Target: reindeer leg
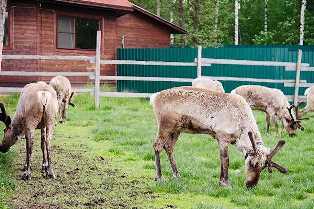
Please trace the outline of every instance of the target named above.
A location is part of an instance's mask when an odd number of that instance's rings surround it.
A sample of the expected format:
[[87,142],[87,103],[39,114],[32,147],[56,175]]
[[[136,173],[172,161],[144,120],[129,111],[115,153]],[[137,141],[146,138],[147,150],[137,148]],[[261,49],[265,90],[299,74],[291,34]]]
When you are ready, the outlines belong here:
[[46,137],[46,128],[42,128],[41,131],[41,148],[43,156],[42,171],[42,173],[45,173],[47,170],[48,165],[47,158],[47,154],[45,145]]
[[[173,133],[176,127],[176,122],[175,118],[171,118],[168,114],[167,116],[161,116],[160,120],[158,122],[158,130],[154,145],[153,145],[155,153],[155,160],[156,172],[156,176],[155,180],[157,181],[161,181],[162,174],[161,173],[160,157],[160,153],[164,147],[168,142],[169,141],[171,141],[171,133]],[[172,166],[174,161],[171,163],[171,160],[169,159]],[[176,166],[173,167],[176,169]]]
[[156,175],[155,180],[157,181],[161,181],[162,174],[161,173],[160,155],[160,153],[162,149],[162,147],[158,141],[158,138],[157,138],[155,143],[154,144],[155,157],[155,163],[156,171]]
[[180,176],[180,175],[177,169],[176,162],[174,158],[173,151],[174,151],[174,147],[178,138],[179,134],[180,133],[174,133],[172,134],[171,135],[171,140],[168,140],[164,147],[165,150],[168,156],[169,161],[172,169],[173,175],[175,178],[179,178]]
[[219,182],[221,186],[225,186],[223,187],[229,186],[228,175],[229,160],[228,151],[228,143],[224,142],[224,140],[218,139],[219,146],[220,150],[220,155],[221,167],[220,182]]
[[47,156],[48,166],[46,171],[46,175],[48,178],[52,178],[55,179],[55,173],[54,175],[51,159],[51,151],[50,140],[52,139],[53,131],[53,124],[48,124],[46,128],[46,135],[45,146],[47,154]]
[[34,130],[27,130],[25,135],[26,141],[26,160],[25,169],[22,175],[22,179],[25,180],[30,180],[31,178],[31,164],[32,148],[33,144]]
[[269,133],[270,131],[270,116],[266,111],[266,132]]

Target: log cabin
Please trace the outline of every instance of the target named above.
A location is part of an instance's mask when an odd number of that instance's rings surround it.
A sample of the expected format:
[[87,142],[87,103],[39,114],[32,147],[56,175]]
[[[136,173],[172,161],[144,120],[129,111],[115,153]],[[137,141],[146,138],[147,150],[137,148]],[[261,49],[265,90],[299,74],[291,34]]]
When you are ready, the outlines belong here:
[[[130,48],[161,48],[170,46],[170,38],[171,34],[184,34],[187,32],[180,27],[164,19],[159,17],[140,7],[131,3],[127,0],[8,0],[7,12],[5,24],[5,33],[3,54],[44,55],[72,55],[95,56],[97,30],[101,30],[102,34],[101,55],[102,59],[116,59],[116,54],[117,48],[125,47]],[[3,60],[1,70],[6,71],[41,71],[45,72],[54,71],[64,71],[68,72],[73,71],[92,71],[90,64],[86,62],[78,61],[16,60]],[[22,86],[30,82],[40,80],[48,81],[50,77],[29,77],[7,76],[0,76],[0,86]],[[101,75],[116,75],[116,67],[106,65],[101,67]],[[72,77],[71,82],[78,85],[84,85],[89,79],[81,77]]]

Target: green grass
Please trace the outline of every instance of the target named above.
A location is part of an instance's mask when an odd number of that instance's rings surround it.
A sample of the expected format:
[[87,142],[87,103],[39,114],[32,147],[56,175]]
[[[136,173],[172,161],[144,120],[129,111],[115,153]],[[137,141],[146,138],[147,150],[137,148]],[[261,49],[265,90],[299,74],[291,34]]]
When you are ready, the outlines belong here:
[[[53,181],[44,179],[39,172],[41,160],[40,147],[37,133],[33,162],[33,179],[29,182],[24,182],[19,179],[20,171],[24,158],[24,142],[20,141],[8,154],[0,154],[0,208],[7,207],[18,207],[23,208],[57,206],[65,208],[189,208],[193,209],[254,208],[296,208],[313,209],[314,203],[314,145],[314,129],[312,125],[313,119],[305,122],[305,132],[299,132],[297,137],[290,138],[284,133],[282,137],[288,142],[285,147],[275,159],[289,168],[289,173],[285,175],[276,172],[269,174],[264,171],[257,187],[252,190],[246,190],[244,183],[244,160],[241,154],[231,145],[230,150],[230,161],[229,176],[232,186],[228,188],[223,188],[218,185],[220,166],[217,144],[210,136],[183,134],[177,144],[175,153],[178,167],[182,177],[177,180],[172,178],[169,163],[164,152],[162,154],[162,170],[165,180],[161,183],[154,182],[155,171],[152,145],[156,130],[154,117],[148,101],[144,99],[116,99],[102,98],[100,111],[94,111],[93,99],[88,94],[75,97],[76,108],[70,108],[69,119],[64,125],[56,125],[55,138],[52,142],[54,150],[53,160],[57,179]],[[264,115],[256,113],[258,121],[265,143],[270,147],[274,146],[280,137],[273,132],[269,135],[265,134]],[[13,113],[18,96],[0,98],[0,100],[9,105],[9,112]]]

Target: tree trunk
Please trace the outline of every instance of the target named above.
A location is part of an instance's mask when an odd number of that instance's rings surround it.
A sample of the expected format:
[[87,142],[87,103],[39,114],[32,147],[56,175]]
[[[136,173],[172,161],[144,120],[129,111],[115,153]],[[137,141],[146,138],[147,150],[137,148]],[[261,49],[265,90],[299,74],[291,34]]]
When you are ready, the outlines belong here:
[[156,10],[157,16],[161,17],[160,16],[161,6],[161,4],[160,0],[156,0]]
[[239,0],[235,0],[235,33],[234,40],[235,45],[238,45],[239,43],[239,14],[240,4]]
[[305,14],[306,5],[307,1],[306,0],[302,0],[301,12],[300,19],[300,40],[299,44],[302,45],[303,45],[304,41],[304,30]]
[[[177,0],[178,4],[178,23],[180,27],[184,28],[184,22],[185,18],[183,17],[185,17],[184,12],[184,0]],[[184,35],[183,35],[181,39],[182,46],[183,45],[185,45],[186,41],[186,39]]]
[[191,35],[191,39],[192,43],[196,46],[198,45],[200,41],[199,40],[198,33],[197,33],[199,29],[200,24],[200,20],[201,6],[200,0],[192,0],[188,1],[189,12],[192,22],[192,26],[193,32]]
[[178,0],[178,15],[179,17],[178,22],[180,27],[184,27],[184,4],[183,0]]
[[[170,41],[171,45],[174,45],[174,35],[172,34],[170,34]],[[174,20],[173,17],[173,11],[170,11],[170,21],[172,24]]]
[[215,42],[218,43],[218,29],[219,17],[220,1],[221,0],[216,0],[215,11],[215,23],[214,27],[215,33]]
[[268,0],[265,0],[264,3],[264,32],[268,32]]
[[1,72],[2,60],[3,45],[4,33],[5,18],[7,14],[6,13],[6,8],[7,4],[6,0],[1,0],[0,11],[0,70]]

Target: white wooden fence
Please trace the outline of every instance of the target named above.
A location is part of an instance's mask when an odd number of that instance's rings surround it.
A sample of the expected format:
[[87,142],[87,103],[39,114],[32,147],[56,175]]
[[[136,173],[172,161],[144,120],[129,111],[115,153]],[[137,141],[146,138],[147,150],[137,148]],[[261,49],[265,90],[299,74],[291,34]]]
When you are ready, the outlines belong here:
[[[104,96],[109,97],[149,97],[151,93],[139,93],[117,92],[100,92],[100,85],[101,81],[116,81],[120,80],[139,81],[156,81],[179,82],[191,83],[193,79],[185,78],[175,78],[153,77],[142,77],[120,76],[101,76],[100,71],[101,65],[139,65],[162,66],[186,66],[195,67],[197,71],[197,77],[201,76],[201,72],[202,66],[211,66],[212,64],[233,65],[268,66],[284,67],[286,71],[296,70],[296,63],[288,62],[261,61],[243,60],[217,59],[203,58],[201,57],[202,51],[201,47],[198,48],[198,55],[194,62],[174,62],[152,61],[122,60],[101,60],[101,34],[98,30],[97,37],[96,56],[91,57],[87,56],[63,56],[23,55],[2,55],[2,59],[7,60],[54,60],[85,61],[96,64],[93,72],[35,72],[13,71],[0,71],[0,76],[53,76],[60,75],[72,77],[87,77],[92,80],[94,80],[94,89],[76,89],[77,92],[90,92],[94,94],[95,98],[95,105],[98,109],[100,105],[100,97]],[[304,80],[283,80],[235,77],[209,77],[213,79],[225,81],[241,81],[271,83],[282,83],[287,87],[295,87],[295,83],[299,83],[301,87],[307,87],[313,85],[308,83]],[[22,88],[0,87],[0,93],[20,92]],[[300,66],[302,71],[314,71],[314,68],[309,66],[309,64],[302,63]],[[288,95],[290,101],[294,96]]]

